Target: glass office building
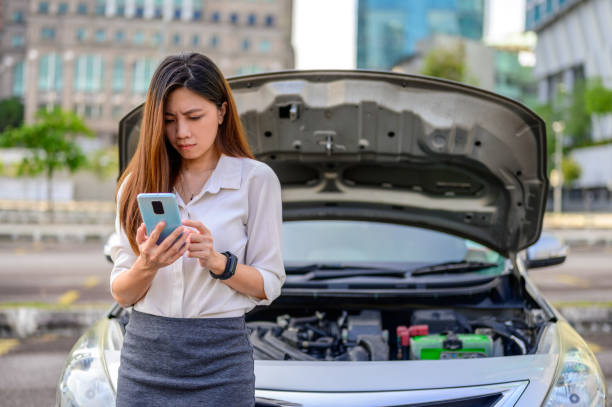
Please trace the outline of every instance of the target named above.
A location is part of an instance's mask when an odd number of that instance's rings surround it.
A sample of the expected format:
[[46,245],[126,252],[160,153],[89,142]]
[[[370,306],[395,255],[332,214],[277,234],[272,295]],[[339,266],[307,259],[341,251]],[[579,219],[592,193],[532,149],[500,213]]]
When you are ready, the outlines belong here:
[[445,34],[480,40],[483,35],[484,9],[484,0],[358,0],[357,47],[357,67],[365,69],[390,69],[399,59],[413,54],[416,43],[423,38],[436,34]]

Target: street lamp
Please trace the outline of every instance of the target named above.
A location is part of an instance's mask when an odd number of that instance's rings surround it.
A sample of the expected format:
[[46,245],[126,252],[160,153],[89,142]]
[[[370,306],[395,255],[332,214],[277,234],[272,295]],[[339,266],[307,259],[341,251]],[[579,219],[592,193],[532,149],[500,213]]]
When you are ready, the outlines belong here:
[[562,145],[564,125],[564,121],[556,121],[552,123],[552,128],[555,134],[555,145],[554,168],[551,172],[550,181],[554,189],[553,194],[553,205],[555,213],[560,213],[562,208],[562,194],[563,176],[561,164],[562,162]]

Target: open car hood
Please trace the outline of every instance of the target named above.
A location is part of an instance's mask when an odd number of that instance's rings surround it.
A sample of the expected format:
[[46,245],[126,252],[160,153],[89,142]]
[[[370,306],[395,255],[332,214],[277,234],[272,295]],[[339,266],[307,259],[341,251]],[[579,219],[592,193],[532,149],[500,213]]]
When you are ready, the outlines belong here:
[[[336,71],[289,71],[245,76],[228,79],[254,156],[275,169],[283,187],[284,218],[348,218],[388,221],[417,225],[445,231],[480,242],[505,255],[525,248],[536,241],[540,234],[548,184],[545,171],[546,165],[545,125],[541,118],[520,103],[484,90],[453,82],[425,77],[384,72]],[[124,169],[136,146],[142,109],[140,105],[121,120],[119,132],[120,166]]]

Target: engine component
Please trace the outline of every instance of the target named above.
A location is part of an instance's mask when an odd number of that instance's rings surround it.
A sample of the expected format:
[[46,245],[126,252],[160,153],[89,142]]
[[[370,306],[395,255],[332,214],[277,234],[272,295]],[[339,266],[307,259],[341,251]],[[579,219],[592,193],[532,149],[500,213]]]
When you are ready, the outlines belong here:
[[446,335],[433,335],[417,336],[410,339],[410,351],[411,359],[435,360],[442,359],[474,358],[481,357],[490,357],[493,353],[493,341],[491,337],[486,335],[468,334],[456,334],[451,332]]
[[411,325],[428,325],[430,334],[431,333],[439,334],[448,331],[460,332],[455,311],[451,310],[445,310],[441,309],[439,310],[418,310],[413,313],[411,320]]
[[349,315],[345,310],[336,321],[326,317],[325,312],[316,312],[314,316],[294,317],[286,314],[277,317],[276,323],[264,321],[257,321],[246,323],[251,330],[250,338],[254,351],[254,357],[258,359],[288,360],[346,360],[353,361],[376,360],[389,360],[388,333],[382,329],[381,311],[365,310],[357,315]]

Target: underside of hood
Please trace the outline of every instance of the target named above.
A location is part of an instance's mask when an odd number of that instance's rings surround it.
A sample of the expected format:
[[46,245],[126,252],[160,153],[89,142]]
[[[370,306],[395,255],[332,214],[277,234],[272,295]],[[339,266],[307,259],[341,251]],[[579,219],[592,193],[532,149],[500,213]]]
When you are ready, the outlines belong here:
[[[453,82],[433,78],[384,72],[338,71],[291,71],[244,76],[228,79],[253,154],[275,170],[282,184],[283,214],[285,219],[321,218],[378,220],[418,225],[463,236],[486,245],[505,255],[525,248],[536,241],[540,235],[547,191],[545,125],[541,118],[520,103],[484,90]],[[120,166],[122,172],[136,148],[142,112],[142,104],[122,119],[119,128]]]
[[374,218],[421,225],[461,235],[482,243],[504,254],[522,249],[536,241],[540,234],[547,190],[546,167],[545,124],[537,115],[520,103],[480,89],[439,79],[383,72],[353,71],[289,71],[234,78],[229,81],[253,154],[275,170],[282,184],[285,217]]

